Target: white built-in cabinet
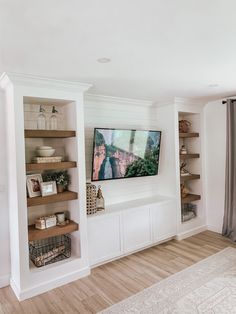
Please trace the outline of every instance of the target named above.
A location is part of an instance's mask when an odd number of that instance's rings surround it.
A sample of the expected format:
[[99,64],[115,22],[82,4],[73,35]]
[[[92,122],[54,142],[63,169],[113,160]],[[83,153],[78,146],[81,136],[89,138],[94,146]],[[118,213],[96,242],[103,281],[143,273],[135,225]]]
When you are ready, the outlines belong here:
[[151,233],[151,228],[150,209],[147,205],[142,207],[134,208],[124,211],[122,217],[123,228],[124,250],[125,253],[131,252],[139,249],[151,244],[152,240]]
[[165,202],[158,204],[152,204],[151,207],[151,214],[153,233],[153,241],[156,242],[161,241],[167,239],[176,235],[177,230],[176,209],[176,205],[174,201],[167,201],[169,202]]
[[[117,204],[108,207],[105,212],[101,212],[88,218],[88,233],[89,253],[90,265],[93,266],[122,256],[142,249],[155,244],[159,242],[170,238],[176,235],[177,226],[176,203],[173,199],[169,199],[164,197],[153,197],[150,198]],[[140,202],[139,206],[136,204]]]
[[[141,183],[144,179],[147,195],[153,195],[142,199],[142,194],[133,192],[133,200],[114,204],[121,193],[121,199],[126,200],[126,190],[121,186],[115,185],[109,182],[103,183],[107,194],[112,190],[113,199],[109,199],[111,205],[106,206],[106,210],[87,217],[86,212],[86,181],[85,162],[90,163],[91,152],[85,157],[85,144],[92,150],[92,139],[84,138],[84,92],[91,86],[74,82],[68,82],[18,75],[4,75],[0,79],[0,87],[5,91],[8,152],[8,182],[11,252],[11,285],[18,299],[22,300],[39,294],[87,275],[90,273],[90,267],[109,261],[167,240],[173,237],[180,239],[202,231],[206,228],[204,184],[206,180],[204,173],[204,128],[203,105],[178,98],[156,106],[148,105],[148,120],[145,129],[149,128],[149,119],[155,120],[155,129],[162,131],[161,153],[159,175],[148,178],[133,178]],[[73,219],[79,225],[79,229],[71,235],[72,243],[72,255],[69,259],[37,269],[30,264],[29,257],[29,240],[28,225],[30,217],[34,219],[35,211],[30,209],[33,200],[27,200],[26,190],[27,150],[31,145],[31,139],[25,139],[26,120],[23,115],[28,116],[27,108],[43,102],[45,105],[55,103],[66,110],[70,122],[64,129],[68,131],[74,130],[78,136],[65,140],[65,148],[71,160],[77,163],[78,167],[70,170],[73,177],[72,190],[79,196],[70,201],[67,207]],[[197,144],[190,143],[188,148],[191,153],[199,152],[202,157],[198,162],[193,163],[191,169],[201,176],[201,180],[191,182],[191,189],[202,196],[198,204],[198,214],[196,218],[186,223],[181,223],[180,175],[178,121],[179,115],[183,114],[192,120],[193,130],[199,132],[200,136]],[[97,98],[93,107],[99,109],[99,114],[107,112],[110,107],[110,99],[106,97],[107,105],[106,110],[101,111],[101,105],[97,106]],[[98,120],[98,113],[91,117],[91,111],[87,110],[87,120],[93,122]],[[107,121],[114,121],[106,127],[114,127],[115,110]],[[47,139],[36,145],[47,145],[51,144]],[[134,101],[135,110],[141,110],[142,106],[138,106]],[[123,100],[118,103],[126,104],[127,100]],[[62,145],[64,140],[60,140],[58,146]],[[121,126],[119,118],[116,125]],[[140,189],[141,185],[133,185]],[[54,145],[58,141],[53,139]]]
[[[83,94],[91,85],[47,79],[15,74],[4,74],[0,78],[0,87],[5,91],[5,102],[7,134],[8,180],[8,193],[10,228],[10,238],[11,270],[10,285],[20,301],[39,294],[77,279],[90,273],[90,267],[88,259],[86,200],[86,192],[84,138],[84,113]],[[32,239],[31,225],[37,217],[54,213],[62,209],[68,212],[76,227],[71,234],[71,257],[58,262],[37,268],[32,264],[29,255],[29,244]],[[71,183],[68,191],[53,196],[54,198],[40,196],[32,198],[27,197],[26,188],[26,173],[29,173],[29,167],[36,167],[29,162],[32,158],[31,152],[35,152],[35,148],[41,145],[51,145],[57,149],[64,149],[65,155],[74,166],[68,170],[71,176]],[[46,108],[54,103],[58,108],[60,113],[64,113],[59,121],[59,127],[56,131],[50,130],[37,130],[37,119],[39,112],[39,107],[42,103]],[[39,170],[33,170],[33,174],[38,173]],[[39,238],[43,239],[41,233]]]
[[104,261],[110,260],[122,254],[121,227],[121,218],[119,213],[114,214],[90,217],[88,220],[88,237],[90,260],[91,264],[100,263]]

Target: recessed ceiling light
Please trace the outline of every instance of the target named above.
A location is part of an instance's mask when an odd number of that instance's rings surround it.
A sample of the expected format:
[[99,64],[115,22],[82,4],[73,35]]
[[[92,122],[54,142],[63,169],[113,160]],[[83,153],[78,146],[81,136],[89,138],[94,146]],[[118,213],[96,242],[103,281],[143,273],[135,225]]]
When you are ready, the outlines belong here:
[[215,88],[219,86],[218,84],[209,84],[208,87],[213,88]]
[[104,57],[103,58],[99,58],[98,57],[97,62],[102,63],[108,63],[112,60],[111,59]]

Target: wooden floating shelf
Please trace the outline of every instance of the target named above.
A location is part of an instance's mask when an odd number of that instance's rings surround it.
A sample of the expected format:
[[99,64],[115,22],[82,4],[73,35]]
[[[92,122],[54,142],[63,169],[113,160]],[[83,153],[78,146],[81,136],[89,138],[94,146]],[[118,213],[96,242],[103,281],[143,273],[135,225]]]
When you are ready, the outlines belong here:
[[78,194],[75,192],[70,191],[67,191],[53,195],[43,197],[39,196],[40,197],[27,198],[27,205],[28,207],[33,206],[42,205],[59,202],[65,201],[74,200],[78,198]]
[[188,194],[185,198],[181,198],[181,203],[184,204],[199,200],[201,199],[201,196],[199,195],[192,194]]
[[74,137],[76,136],[76,132],[72,130],[46,130],[28,129],[30,130],[25,130],[25,138],[65,138]]
[[191,175],[182,176],[180,177],[180,181],[183,182],[190,180],[193,180],[200,179],[200,175],[196,174],[189,174]]
[[73,161],[70,161],[66,162],[62,162],[44,163],[27,163],[26,166],[26,171],[30,171],[51,170],[75,168],[77,165],[77,163]]
[[179,133],[179,137],[182,138],[188,138],[199,137],[199,133],[193,132],[191,133]]
[[71,221],[67,224],[62,226],[57,226],[49,228],[42,230],[36,229],[34,225],[29,226],[28,229],[28,240],[31,241],[37,240],[44,239],[51,237],[57,236],[69,233],[71,233],[78,230],[79,229],[79,225],[73,221]]
[[192,153],[194,154],[180,154],[180,159],[184,159],[199,158],[200,156],[200,154],[196,153]]

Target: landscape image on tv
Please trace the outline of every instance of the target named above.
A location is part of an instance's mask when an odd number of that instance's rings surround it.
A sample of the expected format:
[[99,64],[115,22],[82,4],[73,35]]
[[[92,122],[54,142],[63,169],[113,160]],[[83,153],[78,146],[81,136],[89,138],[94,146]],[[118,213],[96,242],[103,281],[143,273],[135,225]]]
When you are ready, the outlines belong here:
[[93,165],[92,174],[92,181],[115,179],[156,175],[158,173],[160,146],[161,132],[159,131],[128,130],[116,129],[95,128],[94,133]]

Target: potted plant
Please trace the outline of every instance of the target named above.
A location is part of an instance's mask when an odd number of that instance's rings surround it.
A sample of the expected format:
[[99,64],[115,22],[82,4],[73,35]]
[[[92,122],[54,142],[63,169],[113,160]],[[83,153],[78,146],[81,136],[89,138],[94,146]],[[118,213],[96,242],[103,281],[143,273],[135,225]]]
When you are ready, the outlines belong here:
[[70,183],[70,176],[67,171],[62,171],[55,173],[56,174],[55,179],[57,186],[58,193],[60,193],[64,191],[65,190],[67,190],[68,186]]
[[57,189],[58,193],[60,193],[67,189],[69,184],[70,184],[70,176],[67,171],[58,171],[60,172],[49,173],[44,176],[44,181],[55,181],[57,185]]

